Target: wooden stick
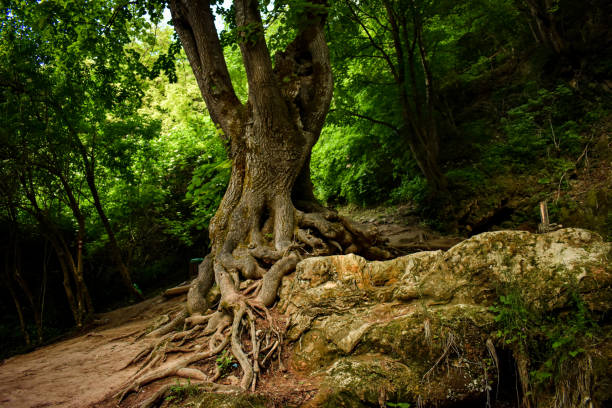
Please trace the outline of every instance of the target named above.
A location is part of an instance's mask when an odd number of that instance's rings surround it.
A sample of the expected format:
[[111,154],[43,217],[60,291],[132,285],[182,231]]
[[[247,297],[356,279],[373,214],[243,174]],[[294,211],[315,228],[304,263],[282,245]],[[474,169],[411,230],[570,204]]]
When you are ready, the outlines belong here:
[[546,201],[542,201],[541,203],[540,201],[540,209],[541,223],[539,227],[541,233],[549,232],[550,227],[548,212],[547,203]]

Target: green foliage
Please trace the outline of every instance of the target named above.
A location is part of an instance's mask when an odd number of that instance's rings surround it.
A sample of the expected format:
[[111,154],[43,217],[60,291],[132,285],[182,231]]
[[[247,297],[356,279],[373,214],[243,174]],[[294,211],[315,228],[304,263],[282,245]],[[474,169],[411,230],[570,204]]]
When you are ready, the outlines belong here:
[[523,353],[527,346],[529,330],[538,324],[538,317],[534,312],[529,310],[523,301],[519,292],[513,290],[507,294],[499,296],[499,302],[495,305],[490,307],[491,311],[496,314],[495,320],[500,328],[497,332],[497,336],[502,339],[507,345],[516,344]]
[[[469,2],[387,2],[411,32],[416,22],[422,22],[423,57],[418,49],[405,48],[402,57],[395,47],[385,6],[380,0],[364,2],[290,0],[274,1],[258,1],[264,21],[265,37],[271,56],[291,43],[298,28],[327,13],[326,33],[335,83],[334,98],[328,121],[312,153],[311,172],[317,197],[330,204],[347,203],[363,205],[412,202],[427,210],[429,189],[401,132],[412,127],[402,115],[400,96],[406,93],[410,111],[426,108],[423,61],[429,62],[435,95],[434,114],[440,136],[441,166],[447,177],[457,211],[446,211],[453,217],[465,217],[465,208],[492,215],[505,202],[526,201],[503,226],[511,227],[524,220],[537,218],[536,201],[556,195],[549,207],[552,220],[611,231],[610,194],[597,187],[584,191],[584,204],[558,194],[569,190],[581,165],[609,150],[609,141],[593,141],[594,124],[605,123],[610,114],[609,85],[605,80],[612,64],[609,52],[603,52],[587,27],[574,27],[571,22],[600,9],[557,2],[551,12],[565,23],[563,32],[578,52],[555,59],[534,40],[524,11],[514,0],[476,0]],[[117,281],[116,269],[110,264],[109,239],[87,188],[86,170],[92,166],[101,202],[139,289],[146,293],[185,268],[186,260],[202,254],[207,243],[207,228],[227,185],[231,168],[225,135],[212,123],[187,59],[171,29],[158,26],[163,14],[164,2],[91,1],[86,6],[71,0],[51,0],[35,3],[7,0],[0,7],[0,226],[15,223],[44,242],[32,197],[47,221],[57,229],[72,251],[76,249],[77,211],[85,220],[85,279],[91,283],[95,306],[102,305]],[[508,293],[497,307],[502,337],[512,345],[524,344],[528,352],[542,350],[544,342],[559,353],[546,368],[549,357],[539,356],[543,371],[533,374],[545,382],[563,356],[579,355],[582,345],[573,340],[571,327],[585,328],[578,303],[572,305],[577,312],[560,323],[570,337],[550,331],[522,332],[519,328],[549,326],[527,307],[521,307],[519,294]],[[234,7],[219,0],[211,4],[227,23],[221,36],[229,72],[239,99],[245,103],[249,92],[238,43],[248,46],[261,37],[263,28],[255,25],[236,26]],[[398,74],[408,75],[412,66],[416,82],[397,87]],[[607,37],[597,18],[588,24],[599,29],[601,38]],[[292,82],[299,73],[279,79],[284,83]],[[402,59],[405,70],[390,69]],[[40,276],[29,276],[38,288]],[[71,193],[78,210],[71,210]],[[40,265],[28,266],[38,272]]]
[[[231,160],[223,160],[224,156],[224,152],[213,158],[219,161],[211,163],[204,163],[194,170],[192,179],[187,188],[186,198],[191,200],[195,210],[196,228],[201,229],[207,228],[210,220],[218,207],[229,181],[231,170]],[[212,156],[207,156],[212,159]]]
[[226,349],[221,353],[221,354],[217,356],[216,361],[217,368],[218,368],[221,374],[223,374],[230,370],[233,366],[235,366],[234,362],[233,357],[230,352]]
[[597,322],[582,300],[577,294],[573,294],[569,307],[571,311],[550,320],[546,326],[544,331],[547,341],[547,347],[551,347],[551,353],[543,355],[546,357],[541,367],[531,372],[536,383],[541,383],[548,378],[559,378],[565,362],[570,361],[586,351],[584,347],[588,347],[593,341],[595,336],[601,332],[600,328]]
[[408,202],[413,202],[417,204],[423,203],[427,197],[427,193],[428,189],[426,180],[422,176],[417,176],[411,179],[403,178],[399,187],[391,191],[391,201],[395,203]]
[[489,309],[496,314],[495,320],[498,327],[497,336],[513,349],[527,356],[532,363],[531,380],[535,386],[545,386],[554,384],[561,378],[565,366],[595,344],[595,337],[601,331],[596,318],[588,309],[578,294],[572,292],[568,303],[564,309],[555,313],[547,314],[540,311],[525,302],[520,292],[514,289],[510,289],[499,297],[499,302]]
[[261,25],[254,22],[252,22],[245,25],[237,27],[237,37],[239,43],[245,43],[249,45],[254,45],[263,35],[263,28]]
[[392,408],[410,408],[411,406],[411,404],[410,403],[402,402],[392,403],[394,402],[386,402],[386,406]]
[[198,395],[200,391],[198,385],[191,384],[190,379],[187,379],[187,381],[184,385],[180,383],[177,378],[175,385],[171,386],[169,391],[169,395],[164,399],[169,402],[172,401],[181,401],[189,397],[192,397]]
[[449,181],[454,187],[472,194],[482,190],[486,182],[486,175],[476,167],[470,167],[468,168],[462,168],[449,170],[446,174]]
[[311,162],[311,172],[316,196],[324,202],[347,203],[352,203],[364,205],[376,203],[387,200],[391,194],[390,187],[397,184],[398,177],[397,173],[406,168],[405,162],[395,163],[388,159],[397,146],[397,141],[385,133],[366,137],[357,128],[348,126],[344,127],[329,125],[324,129],[319,141],[313,150]]
[[[561,84],[551,91],[544,89],[539,89],[534,97],[529,98],[525,103],[509,110],[506,117],[501,122],[503,131],[507,136],[507,142],[492,147],[485,159],[493,162],[513,165],[515,169],[523,170],[544,157],[559,156],[561,153],[565,155],[579,155],[584,142],[580,136],[580,127],[575,120],[579,120],[583,114],[584,105],[577,94],[565,85]],[[553,167],[563,167],[563,164],[559,165],[549,158],[548,163]]]

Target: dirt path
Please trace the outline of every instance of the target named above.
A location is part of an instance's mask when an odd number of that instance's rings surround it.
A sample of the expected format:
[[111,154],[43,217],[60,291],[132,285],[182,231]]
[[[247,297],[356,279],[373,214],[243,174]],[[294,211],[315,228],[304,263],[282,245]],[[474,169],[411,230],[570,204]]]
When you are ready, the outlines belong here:
[[13,357],[0,364],[0,407],[15,408],[29,408],[56,407],[79,408],[89,407],[118,390],[134,372],[136,367],[120,370],[143,346],[142,342],[133,343],[134,333],[142,331],[162,315],[180,307],[185,297],[176,298],[167,301],[159,296],[141,303],[99,315],[98,319],[103,324],[83,335],[44,347],[27,354]]
[[392,248],[397,256],[408,254],[424,250],[445,250],[462,241],[466,237],[452,236],[445,236],[422,224],[417,216],[413,214],[411,207],[407,205],[387,206],[367,209],[346,207],[339,210],[341,214],[361,223],[375,225],[381,237],[387,240],[387,245]]

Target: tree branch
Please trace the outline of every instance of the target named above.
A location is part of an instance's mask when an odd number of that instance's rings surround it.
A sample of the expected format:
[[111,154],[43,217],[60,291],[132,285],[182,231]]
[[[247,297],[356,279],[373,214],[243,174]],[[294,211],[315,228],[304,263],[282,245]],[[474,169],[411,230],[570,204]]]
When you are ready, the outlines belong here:
[[398,70],[388,54],[381,45],[376,42],[367,28],[357,13],[350,4],[350,2],[347,2],[347,6],[353,15],[354,19],[359,25],[367,36],[369,40],[373,47],[381,53],[387,63],[392,74],[396,81],[399,81],[399,75],[401,75],[401,70]]
[[180,38],[211,117],[215,123],[220,125],[226,136],[232,138],[241,137],[244,124],[243,107],[234,91],[221,45],[217,34],[209,1],[205,0],[170,0],[169,4],[174,26]]
[[[324,33],[324,25],[328,14],[315,7],[313,12],[304,8],[305,20],[310,22],[298,34],[294,40],[288,45],[284,55],[289,56],[299,65],[297,74],[300,79],[300,90],[297,96],[297,102],[299,106],[302,123],[305,130],[315,135],[319,135],[330,106],[333,92],[333,83],[329,52]],[[319,6],[327,6],[325,0],[312,2]],[[304,56],[310,56],[305,60]]]
[[265,40],[263,22],[258,7],[258,0],[234,0],[234,5],[236,12],[236,21],[238,33],[238,40],[249,86],[249,98],[256,116],[269,117],[274,118],[272,112],[282,112],[288,110],[283,101],[276,76],[274,75],[271,58]]
[[387,122],[376,119],[350,110],[342,109],[333,109],[329,112],[340,111],[338,112],[343,112],[356,117],[370,121],[370,122],[384,126],[393,130],[394,132],[399,133],[399,128]]

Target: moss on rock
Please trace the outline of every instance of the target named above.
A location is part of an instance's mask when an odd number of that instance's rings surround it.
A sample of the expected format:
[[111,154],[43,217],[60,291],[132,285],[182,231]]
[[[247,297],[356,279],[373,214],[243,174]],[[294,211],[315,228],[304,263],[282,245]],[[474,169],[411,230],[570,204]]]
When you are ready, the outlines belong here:
[[[479,234],[446,251],[421,252],[384,262],[369,262],[355,255],[310,258],[299,263],[294,276],[286,278],[281,289],[280,308],[291,316],[288,337],[295,342],[292,349],[296,368],[309,372],[324,373],[323,387],[308,406],[382,406],[385,401],[402,401],[427,405],[444,406],[485,399],[498,379],[499,368],[494,343],[501,348],[506,347],[496,335],[498,323],[490,308],[509,288],[520,294],[521,300],[540,313],[563,313],[577,299],[593,312],[608,312],[612,303],[612,272],[609,261],[612,246],[595,233],[577,229],[567,229],[540,235],[517,231],[503,231]],[[593,358],[593,376],[610,378],[601,358]],[[592,390],[602,401],[608,398],[600,386]]]

